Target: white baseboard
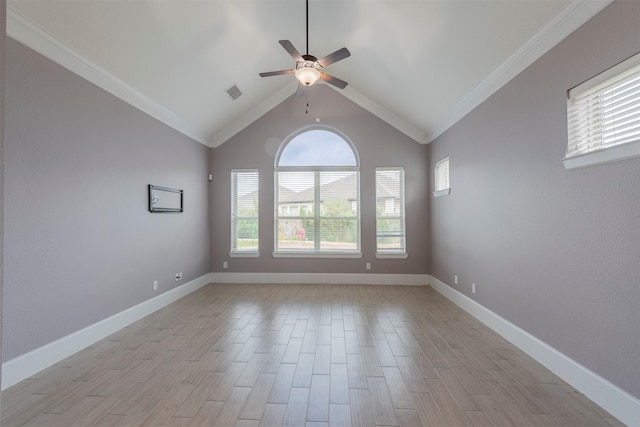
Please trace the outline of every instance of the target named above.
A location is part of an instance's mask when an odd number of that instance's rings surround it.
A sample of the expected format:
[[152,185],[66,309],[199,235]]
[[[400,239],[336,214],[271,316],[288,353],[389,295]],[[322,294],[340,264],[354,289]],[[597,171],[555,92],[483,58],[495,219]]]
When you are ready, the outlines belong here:
[[303,284],[355,284],[378,285],[402,285],[425,286],[429,284],[429,275],[423,274],[367,274],[347,273],[343,274],[339,273],[224,273],[218,272],[209,274],[211,283],[256,283],[275,284],[279,283],[286,284],[296,283]]
[[2,391],[13,385],[52,365],[146,316],[210,283],[209,278],[211,274],[206,274],[198,278],[98,322],[55,341],[15,358],[2,364]]
[[434,277],[430,276],[429,283],[433,288],[460,307],[492,329],[571,385],[622,422],[631,427],[640,427],[640,401],[636,398],[578,363],[537,338]]

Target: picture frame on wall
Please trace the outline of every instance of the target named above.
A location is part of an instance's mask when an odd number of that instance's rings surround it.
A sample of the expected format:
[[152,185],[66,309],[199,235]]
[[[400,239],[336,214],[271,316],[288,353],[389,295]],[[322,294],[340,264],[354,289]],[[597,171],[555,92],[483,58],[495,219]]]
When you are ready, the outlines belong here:
[[183,190],[164,187],[148,184],[148,208],[151,213],[183,213]]

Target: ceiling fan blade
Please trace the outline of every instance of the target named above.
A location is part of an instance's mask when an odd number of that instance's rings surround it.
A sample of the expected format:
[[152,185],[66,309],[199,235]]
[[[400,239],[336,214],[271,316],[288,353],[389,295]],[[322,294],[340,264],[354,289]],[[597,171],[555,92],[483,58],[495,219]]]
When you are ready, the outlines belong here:
[[347,82],[335,77],[323,72],[320,76],[320,79],[341,89],[344,89],[348,84]]
[[279,70],[281,71],[276,71],[259,73],[260,76],[262,77],[266,77],[280,75],[291,74],[295,72],[294,70]]
[[349,57],[351,54],[347,48],[344,47],[318,60],[319,64],[324,67],[328,65]]
[[289,40],[279,40],[279,42],[282,46],[292,57],[295,61],[303,61],[303,59],[299,52],[297,50]]

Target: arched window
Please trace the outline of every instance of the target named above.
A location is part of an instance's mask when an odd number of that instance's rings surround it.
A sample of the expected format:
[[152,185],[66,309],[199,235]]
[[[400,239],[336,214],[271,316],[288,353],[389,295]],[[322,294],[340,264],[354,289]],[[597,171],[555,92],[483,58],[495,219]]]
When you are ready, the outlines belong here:
[[275,256],[360,256],[360,219],[359,164],[356,150],[348,138],[332,128],[316,126],[297,131],[284,141],[276,155],[275,174]]

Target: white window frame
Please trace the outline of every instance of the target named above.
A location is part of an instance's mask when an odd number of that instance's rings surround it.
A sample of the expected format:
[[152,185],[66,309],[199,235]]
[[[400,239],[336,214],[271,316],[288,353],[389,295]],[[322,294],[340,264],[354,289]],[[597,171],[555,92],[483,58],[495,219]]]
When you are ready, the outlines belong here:
[[[389,258],[393,258],[406,259],[408,256],[406,244],[406,231],[405,210],[406,206],[405,199],[405,178],[404,167],[376,167],[375,185],[376,203],[376,258],[380,259]],[[382,216],[378,216],[377,204],[378,184],[378,172],[383,172],[385,171],[399,171],[401,179],[400,188],[399,211],[397,215],[386,215],[387,211],[386,207],[388,200],[385,201],[385,211]],[[399,219],[402,226],[401,236],[402,242],[402,247],[398,249],[382,249],[378,247],[380,234],[377,228],[378,220],[382,218],[387,219]]]
[[450,181],[450,162],[449,155],[436,162],[434,166],[434,186],[433,197],[439,197],[449,195],[451,190]]
[[[567,112],[568,134],[567,151],[565,156],[562,160],[566,169],[573,169],[596,165],[633,158],[640,157],[640,118],[633,120],[634,128],[630,132],[631,138],[621,136],[614,131],[615,126],[610,123],[616,115],[611,112],[611,97],[606,98],[608,94],[625,85],[625,80],[636,79],[640,85],[640,55],[637,54],[573,88],[568,91]],[[640,112],[640,86],[629,90],[631,102],[624,107],[636,112]],[[605,124],[598,128],[597,124]]]
[[254,217],[239,217],[237,211],[237,176],[240,174],[255,174],[258,185],[257,190],[257,196],[259,201],[259,177],[259,171],[256,169],[235,169],[231,171],[231,236],[229,257],[243,257],[248,258],[259,257],[260,254],[259,249],[253,249],[255,248],[245,249],[239,248],[237,244],[237,239],[236,220],[240,218],[245,219],[251,219],[256,221],[258,228],[258,248],[259,248],[259,203],[258,206],[258,215]]
[[[361,206],[360,183],[360,171],[358,154],[352,142],[343,134],[335,129],[325,126],[308,126],[295,132],[288,137],[279,149],[275,160],[274,181],[274,247],[273,256],[277,258],[281,257],[300,258],[362,258],[361,243]],[[319,226],[321,218],[320,187],[319,175],[324,171],[339,172],[355,172],[357,184],[356,193],[357,200],[356,215],[348,218],[357,220],[357,242],[355,250],[336,251],[320,250],[319,241],[315,242],[314,250],[292,249],[284,249],[278,248],[278,222],[280,218],[278,205],[279,189],[278,177],[279,172],[314,172],[314,200],[313,219],[316,226],[316,230],[320,230]],[[355,166],[279,166],[279,159],[289,142],[304,132],[319,129],[335,133],[346,142],[353,152],[356,164]],[[303,218],[287,216],[282,218],[295,220]],[[308,216],[303,219],[310,219]],[[319,235],[320,231],[315,231]]]

